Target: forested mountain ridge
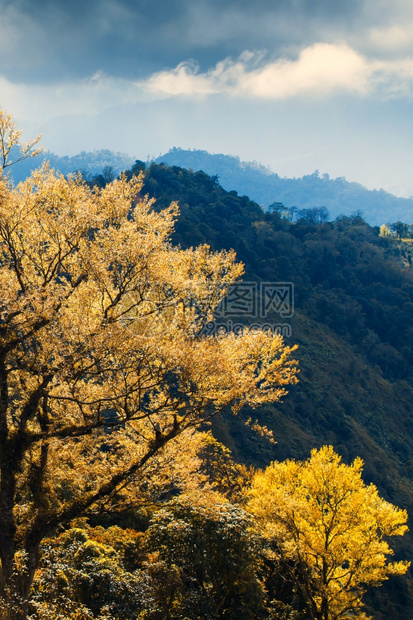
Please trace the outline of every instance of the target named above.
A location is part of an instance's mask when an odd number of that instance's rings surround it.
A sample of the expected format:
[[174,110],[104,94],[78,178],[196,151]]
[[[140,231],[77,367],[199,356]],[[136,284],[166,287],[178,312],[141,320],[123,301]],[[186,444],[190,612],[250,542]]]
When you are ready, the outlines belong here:
[[201,170],[212,176],[218,175],[220,184],[228,191],[236,190],[241,194],[247,195],[253,200],[267,208],[271,203],[280,202],[287,208],[295,207],[299,209],[323,206],[327,208],[332,218],[342,214],[349,215],[353,212],[361,210],[367,222],[373,225],[379,225],[400,220],[409,223],[413,222],[413,199],[397,197],[383,190],[369,190],[358,183],[348,181],[343,177],[331,178],[326,174],[319,175],[318,171],[300,178],[283,178],[260,164],[240,161],[237,157],[220,154],[211,154],[206,151],[175,148],[157,158],[155,162]]
[[[412,426],[412,315],[411,244],[387,229],[371,228],[358,214],[327,222],[323,210],[300,210],[295,220],[278,207],[265,212],[247,197],[223,190],[216,177],[175,167],[137,162],[132,170],[116,180],[110,164],[94,178],[56,175],[45,166],[17,188],[2,171],[1,236],[2,319],[1,550],[0,614],[6,620],[88,618],[206,619],[285,620],[292,617],[332,620],[345,614],[364,619],[363,604],[376,619],[408,620],[412,604],[411,578],[407,576],[410,538],[392,542],[396,563],[390,561],[386,537],[402,537],[413,502],[410,433]],[[309,544],[297,542],[295,526],[280,531],[280,517],[291,505]],[[363,602],[365,588],[379,584],[393,574],[386,587]],[[3,137],[14,126],[11,117],[2,113]],[[232,247],[246,266],[243,279],[232,282],[241,275]],[[267,333],[282,330],[288,345]],[[296,365],[292,355],[300,360],[300,382],[296,383]],[[324,537],[314,559],[312,543]],[[10,166],[6,147],[3,170]],[[339,503],[333,508],[331,490]]]
[[[413,512],[413,372],[413,270],[411,266],[411,245],[380,236],[379,228],[370,227],[359,215],[339,217],[336,221],[317,224],[302,220],[293,224],[276,213],[265,212],[247,197],[223,190],[214,177],[173,166],[152,164],[145,172],[144,192],[156,198],[156,208],[161,209],[174,200],[179,201],[180,211],[173,240],[184,248],[206,242],[213,248],[235,249],[239,260],[245,262],[245,281],[294,283],[295,312],[290,321],[292,334],[288,342],[299,344],[300,380],[282,403],[243,413],[237,418],[217,418],[214,425],[215,436],[231,448],[238,460],[264,467],[273,459],[306,458],[312,447],[331,443],[348,463],[359,455],[365,460],[365,480],[374,482],[388,500]],[[382,620],[391,617],[410,618],[408,609],[412,602],[409,581],[388,586],[398,588],[399,609],[388,610],[385,599],[381,599],[373,617]],[[276,445],[248,432],[245,421],[250,415],[275,432]],[[137,162],[135,172],[145,168],[143,163]],[[412,538],[403,542],[405,553]],[[272,320],[279,324],[281,316],[273,315]]]
[[[212,154],[202,150],[187,150],[179,148],[172,148],[166,153],[155,159],[155,163],[165,163],[171,166],[175,165],[196,171],[201,170],[210,176],[218,178],[221,186],[228,191],[236,190],[240,195],[246,195],[266,209],[273,203],[282,203],[286,209],[291,209],[294,217],[294,211],[314,207],[326,207],[332,219],[342,214],[349,215],[353,212],[361,211],[365,220],[372,225],[380,225],[398,221],[413,223],[413,198],[403,198],[395,196],[383,190],[369,190],[358,183],[348,181],[343,177],[331,178],[326,174],[320,175],[318,171],[298,178],[283,178],[266,167],[256,162],[243,162],[237,157],[220,154]],[[73,156],[58,156],[49,151],[41,154],[35,160],[27,159],[11,170],[15,183],[22,181],[43,161],[49,161],[51,166],[64,174],[81,172],[85,178],[91,178],[99,174],[107,175],[107,181],[132,166],[134,159],[127,155],[106,150],[100,150],[91,152],[82,152]]]

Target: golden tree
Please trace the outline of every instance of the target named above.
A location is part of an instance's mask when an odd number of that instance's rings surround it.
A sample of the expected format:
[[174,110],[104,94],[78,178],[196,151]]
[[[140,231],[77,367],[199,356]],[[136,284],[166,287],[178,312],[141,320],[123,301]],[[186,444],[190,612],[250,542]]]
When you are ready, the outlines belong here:
[[37,146],[41,138],[41,135],[24,143],[21,141],[22,131],[18,128],[11,115],[0,109],[0,175],[4,175],[4,170],[18,162],[28,158],[34,157],[43,151],[43,147]]
[[65,178],[44,167],[13,189],[6,175],[0,176],[0,529],[1,588],[4,618],[26,618],[27,602],[42,539],[77,516],[107,508],[129,484],[154,473],[151,462],[171,440],[230,405],[236,412],[245,402],[253,405],[279,399],[285,392],[285,387],[295,381],[296,365],[281,338],[260,331],[205,337],[201,330],[233,280],[242,274],[242,267],[234,262],[234,252],[211,253],[206,246],[184,251],[171,245],[169,239],[177,212],[176,204],[158,214],[151,209],[152,201],[139,195],[143,180],[119,178],[102,190],[92,190],[78,178]]
[[362,610],[362,596],[368,586],[378,585],[390,575],[404,574],[410,566],[408,562],[388,562],[388,556],[393,553],[387,541],[388,536],[403,535],[406,530],[407,513],[380,498],[374,485],[365,485],[362,479],[362,460],[357,458],[350,467],[344,464],[330,445],[313,451],[310,459],[305,462],[288,461],[272,463],[265,471],[258,472],[254,478],[250,494],[249,507],[257,517],[266,536],[274,542],[274,553],[283,559],[285,568],[289,566],[293,577],[307,603],[308,618],[320,620],[334,620],[366,617]]

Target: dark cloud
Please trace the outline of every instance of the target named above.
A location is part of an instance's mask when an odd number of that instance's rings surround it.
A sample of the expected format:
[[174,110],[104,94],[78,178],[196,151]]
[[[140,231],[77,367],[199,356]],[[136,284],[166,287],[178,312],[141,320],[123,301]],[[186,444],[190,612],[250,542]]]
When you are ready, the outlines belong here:
[[151,72],[174,66],[183,60],[194,57],[205,69],[227,56],[236,56],[246,49],[267,49],[271,54],[288,46],[308,45],[319,39],[322,33],[338,33],[350,27],[361,13],[363,4],[358,0],[335,2],[328,0],[211,0],[69,0],[0,0],[0,74],[11,80],[43,82],[89,76],[98,70],[122,77],[141,78]]

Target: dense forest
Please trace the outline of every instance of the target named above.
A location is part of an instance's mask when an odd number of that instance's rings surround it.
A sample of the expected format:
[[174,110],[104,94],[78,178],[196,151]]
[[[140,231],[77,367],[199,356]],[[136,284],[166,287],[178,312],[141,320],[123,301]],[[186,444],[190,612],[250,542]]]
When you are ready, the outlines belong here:
[[[275,313],[272,318],[275,324],[291,323],[291,336],[288,340],[299,345],[300,379],[282,403],[252,411],[246,410],[236,418],[225,416],[214,420],[214,435],[232,450],[233,456],[240,462],[262,467],[274,459],[307,458],[311,448],[331,443],[349,464],[358,455],[365,461],[364,480],[376,484],[386,499],[413,512],[413,446],[413,271],[411,267],[412,246],[409,240],[401,241],[395,236],[381,236],[379,227],[370,227],[359,214],[317,223],[310,208],[306,216],[293,223],[276,212],[265,212],[247,197],[223,190],[215,177],[174,166],[153,163],[145,171],[144,191],[156,198],[155,208],[162,209],[172,200],[179,201],[180,213],[172,240],[183,247],[207,243],[214,249],[233,248],[245,266],[244,281],[292,282],[294,286],[295,315],[288,320]],[[380,598],[374,613],[374,618],[409,617],[413,599],[410,582],[402,586],[400,580],[387,584],[388,591],[396,590],[388,609],[384,598]],[[252,436],[244,422],[252,415],[272,430],[277,443],[269,443],[258,434]],[[412,539],[405,538],[404,557],[408,557]],[[145,165],[138,161],[134,170],[144,169]],[[380,593],[386,592],[386,583]]]
[[[332,222],[317,223],[305,217],[292,224],[275,212],[265,212],[246,197],[222,190],[216,180],[201,172],[194,173],[180,168],[154,164],[146,171],[144,191],[156,198],[155,208],[163,209],[171,200],[179,200],[180,213],[172,240],[183,247],[207,243],[213,248],[235,249],[238,259],[245,264],[244,280],[294,283],[295,314],[290,320],[292,331],[291,341],[300,345],[301,378],[293,394],[282,406],[284,416],[299,422],[307,433],[312,430],[321,442],[332,436],[336,445],[353,433],[355,423],[367,428],[378,449],[392,455],[406,478],[412,478],[410,459],[411,412],[413,345],[413,272],[411,268],[412,244],[398,241],[396,237],[381,237],[379,228],[370,227],[360,215],[341,217]],[[293,451],[291,444],[287,451],[294,456],[305,455]],[[335,429],[336,435],[323,435]],[[285,408],[294,410],[287,417]]]
[[[413,601],[412,580],[408,562],[412,540],[405,523],[413,511],[413,404],[413,277],[410,239],[367,224],[359,213],[330,221],[320,207],[299,210],[293,222],[278,202],[267,212],[247,197],[222,189],[216,176],[163,164],[138,162],[118,181],[108,167],[92,179],[57,175],[46,166],[15,188],[7,175],[9,144],[20,139],[10,116],[2,113],[3,169],[0,178],[0,286],[0,433],[0,616],[3,620],[52,619],[148,620],[251,619],[337,620],[348,617],[409,620]],[[22,148],[24,160],[36,146],[36,140]]]

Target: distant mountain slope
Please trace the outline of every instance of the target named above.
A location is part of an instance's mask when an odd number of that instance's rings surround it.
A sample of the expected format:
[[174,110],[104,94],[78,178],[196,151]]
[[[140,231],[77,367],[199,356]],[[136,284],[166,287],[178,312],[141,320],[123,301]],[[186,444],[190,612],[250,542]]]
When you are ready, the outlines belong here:
[[122,171],[128,169],[134,163],[134,159],[124,154],[118,153],[108,150],[97,150],[99,151],[87,152],[83,151],[77,155],[71,156],[59,156],[49,151],[33,158],[24,160],[10,170],[13,178],[16,184],[28,177],[33,170],[37,168],[45,161],[49,161],[51,166],[65,175],[80,171],[85,177],[92,176],[101,173],[104,169],[111,170],[115,178]]
[[[318,171],[300,178],[282,178],[268,168],[255,162],[243,162],[237,157],[220,154],[212,154],[202,150],[188,150],[173,148],[167,153],[157,158],[156,162],[196,170],[201,170],[211,176],[218,176],[220,185],[227,191],[236,190],[239,194],[247,196],[265,208],[275,202],[283,203],[287,209],[294,206],[300,209],[323,205],[327,208],[332,219],[342,214],[350,215],[361,210],[366,221],[371,225],[378,225],[399,220],[408,223],[413,223],[413,198],[405,198],[397,197],[383,190],[369,190],[357,183],[351,182],[342,177],[334,179],[325,174],[321,176]],[[45,160],[49,161],[51,166],[64,174],[81,171],[86,178],[92,177],[106,170],[115,176],[134,165],[134,157],[104,149],[91,152],[82,152],[73,156],[59,156],[49,151],[33,159],[25,160],[11,170],[15,183],[22,181]]]
[[[221,416],[214,419],[213,430],[217,438],[226,444],[240,461],[262,467],[275,459],[308,458],[311,448],[330,443],[349,463],[358,455],[365,461],[364,479],[377,485],[382,496],[413,514],[413,284],[412,247],[410,243],[382,237],[359,216],[341,217],[337,221],[314,224],[303,220],[292,223],[275,212],[265,212],[247,197],[224,191],[215,178],[175,166],[152,164],[147,169],[143,162],[137,162],[132,172],[145,171],[143,193],[157,199],[154,208],[161,209],[178,200],[180,211],[172,241],[185,248],[207,242],[214,250],[234,248],[245,267],[244,283],[250,288],[238,290],[241,311],[223,314],[221,329],[244,321],[251,324],[262,321],[268,326],[291,323],[291,335],[287,339],[288,344],[298,343],[299,381],[281,403],[244,411],[237,416]],[[369,611],[375,620],[410,620],[413,607],[413,580],[411,572],[405,579],[391,579],[369,598]],[[293,285],[295,310],[292,318],[283,318],[276,306],[267,314],[260,303],[242,309],[245,292],[274,284]],[[245,423],[249,416],[272,430],[277,443],[272,445],[259,435],[252,435]],[[396,549],[396,558],[407,558],[411,555],[412,529],[410,521],[410,531]]]
[[347,181],[344,177],[332,179],[327,175],[319,175],[318,171],[300,178],[282,178],[260,164],[243,162],[239,158],[221,154],[214,155],[202,150],[186,150],[174,148],[167,153],[157,158],[156,162],[204,171],[207,175],[218,176],[222,187],[228,191],[235,190],[242,195],[246,195],[266,208],[272,203],[281,202],[287,207],[309,208],[316,206],[326,206],[332,219],[342,214],[348,215],[356,211],[362,211],[367,222],[372,225],[378,225],[399,220],[408,223],[413,223],[413,199],[400,198],[381,190],[369,190],[357,183]]

